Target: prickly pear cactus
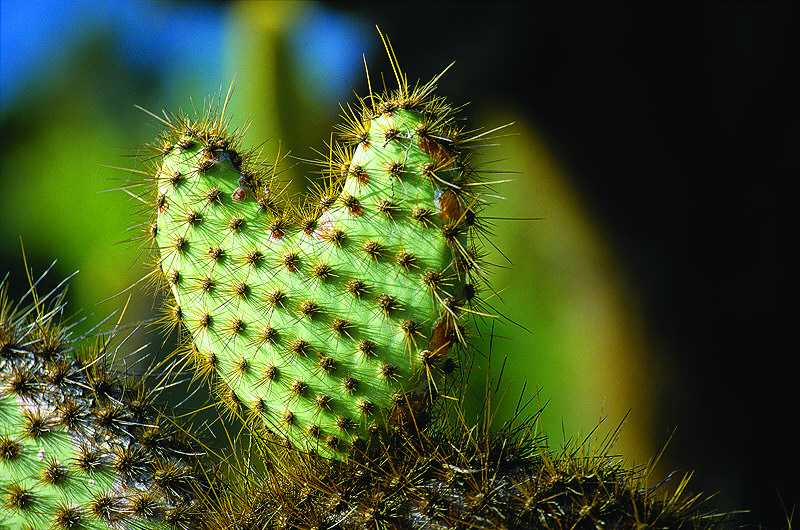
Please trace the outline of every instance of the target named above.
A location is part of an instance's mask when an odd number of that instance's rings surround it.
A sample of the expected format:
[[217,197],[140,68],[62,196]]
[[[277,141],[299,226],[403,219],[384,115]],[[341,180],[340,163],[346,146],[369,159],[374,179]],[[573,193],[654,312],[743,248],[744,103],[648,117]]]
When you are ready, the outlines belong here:
[[153,395],[142,386],[126,383],[107,367],[107,359],[115,353],[104,340],[78,350],[58,321],[63,307],[38,300],[31,307],[12,306],[6,297],[4,285],[0,285],[0,529],[166,529],[192,527],[198,500],[207,482],[198,465],[197,454],[152,404]]
[[175,300],[171,314],[191,335],[190,351],[200,372],[219,376],[222,398],[300,447],[336,457],[368,442],[388,426],[410,422],[423,423],[431,399],[440,392],[441,376],[455,368],[450,349],[464,338],[459,318],[475,296],[474,280],[479,267],[468,235],[476,221],[475,174],[466,163],[468,141],[454,122],[452,109],[432,94],[433,82],[412,91],[400,74],[398,91],[364,99],[340,129],[342,141],[331,148],[333,155],[327,162],[326,182],[313,201],[297,207],[281,195],[271,167],[258,163],[253,153],[240,151],[240,135],[229,132],[222,107],[194,121],[179,115],[161,119],[168,127],[159,145],[155,170],[154,219],[149,228],[157,249],[158,266]]
[[[240,147],[240,133],[229,131],[222,106],[194,120],[178,115],[159,118],[168,127],[152,160],[153,203],[141,198],[154,213],[147,234],[156,251],[156,273],[172,300],[166,323],[182,325],[186,349],[199,375],[214,379],[223,402],[257,429],[266,428],[291,443],[283,445],[253,443],[240,429],[230,431],[203,455],[189,429],[168,419],[154,402],[160,387],[147,389],[146,378],[133,384],[107,366],[121,352],[104,339],[79,349],[59,320],[64,305],[54,292],[39,298],[34,286],[28,293],[34,302],[26,307],[10,304],[0,283],[0,529],[190,529],[205,530],[311,528],[537,529],[542,528],[714,528],[730,518],[708,512],[698,496],[684,496],[688,475],[661,501],[647,480],[648,468],[625,469],[600,440],[552,451],[536,433],[535,418],[493,429],[492,392],[486,395],[485,417],[469,424],[454,398],[450,417],[440,409],[421,430],[435,397],[447,390],[442,377],[457,370],[456,351],[466,336],[461,317],[473,312],[482,268],[473,235],[477,226],[481,184],[467,164],[468,145],[485,135],[466,137],[454,122],[453,111],[432,93],[436,80],[410,91],[386,40],[399,88],[395,93],[369,96],[348,117],[325,165],[325,182],[315,199],[297,207],[282,194],[273,169]],[[386,433],[379,451],[354,451],[354,458],[338,458]],[[167,365],[163,381],[183,372],[174,365]]]

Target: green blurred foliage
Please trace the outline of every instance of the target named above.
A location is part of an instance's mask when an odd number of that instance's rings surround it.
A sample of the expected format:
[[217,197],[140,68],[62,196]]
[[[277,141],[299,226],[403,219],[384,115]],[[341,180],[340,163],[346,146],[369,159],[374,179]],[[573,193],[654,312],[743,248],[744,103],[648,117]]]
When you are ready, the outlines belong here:
[[[615,428],[632,409],[615,449],[629,460],[643,463],[655,450],[648,437],[652,419],[646,403],[653,398],[654,380],[642,370],[648,348],[640,332],[631,293],[625,292],[606,238],[586,212],[572,187],[565,165],[555,157],[539,132],[510,108],[499,105],[482,108],[475,121],[481,123],[516,121],[511,128],[498,133],[497,145],[485,149],[476,164],[486,169],[490,180],[494,169],[504,169],[510,174],[493,176],[512,180],[494,187],[503,198],[491,200],[491,205],[484,210],[488,269],[493,285],[480,293],[486,300],[484,311],[500,318],[483,319],[477,366],[485,368],[489,361],[480,357],[491,351],[492,376],[496,379],[503,373],[497,396],[503,400],[495,422],[513,419],[520,404],[532,399],[520,418],[524,419],[544,405],[540,426],[557,443],[588,434],[603,420],[598,432],[602,435]],[[476,374],[472,379],[472,395],[482,395],[486,378]]]
[[[105,167],[109,165],[128,166],[127,149],[146,133],[141,119],[134,120],[134,101],[148,98],[134,72],[123,70],[116,56],[110,55],[106,42],[109,35],[98,34],[68,60],[69,68],[46,91],[36,90],[2,118],[2,172],[0,177],[2,222],[0,245],[3,264],[15,271],[12,284],[17,295],[25,291],[25,276],[22,270],[22,244],[34,274],[40,274],[53,260],[58,260],[56,270],[47,281],[54,283],[76,270],[82,271],[71,283],[72,312],[80,309],[81,317],[97,314],[77,327],[77,333],[88,330],[116,305],[98,307],[98,303],[126,289],[143,274],[136,264],[138,253],[135,245],[117,245],[138,221],[132,214],[130,198],[120,192],[104,193],[129,178],[129,172]],[[134,317],[144,318],[148,313],[138,310]]]

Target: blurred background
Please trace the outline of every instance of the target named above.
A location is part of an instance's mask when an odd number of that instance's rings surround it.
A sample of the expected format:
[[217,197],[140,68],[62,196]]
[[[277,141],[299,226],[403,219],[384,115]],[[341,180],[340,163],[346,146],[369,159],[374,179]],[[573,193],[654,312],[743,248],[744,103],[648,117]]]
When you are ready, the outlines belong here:
[[[710,504],[721,510],[747,510],[743,524],[786,529],[787,515],[798,502],[797,423],[797,347],[789,327],[797,320],[787,247],[796,230],[788,212],[789,182],[798,177],[796,112],[797,12],[789,3],[637,4],[596,3],[182,2],[117,0],[113,2],[1,0],[0,13],[0,276],[9,271],[13,294],[19,298],[26,289],[21,243],[34,274],[58,260],[49,285],[79,269],[68,294],[78,331],[87,331],[131,298],[126,321],[153,319],[153,297],[132,286],[147,270],[138,237],[139,205],[118,188],[139,176],[124,168],[137,168],[137,149],[155,136],[159,124],[133,105],[153,111],[200,108],[237,78],[229,112],[234,126],[251,121],[246,144],[263,146],[264,157],[292,151],[281,167],[300,189],[313,168],[298,159],[318,158],[345,103],[366,92],[364,57],[376,86],[382,71],[390,88],[394,82],[375,25],[390,37],[409,79],[429,80],[454,60],[438,91],[456,105],[468,103],[469,127],[487,129],[515,122],[476,162],[515,179],[496,190],[504,197],[483,212],[495,235],[487,249],[496,295],[486,294],[490,307],[509,318],[478,323],[480,352],[471,381],[475,395],[483,395],[487,369],[496,378],[507,355],[498,397],[498,424],[512,417],[519,401],[532,400],[523,417],[545,405],[541,425],[554,446],[589,434],[602,417],[601,436],[626,420],[613,451],[629,465],[645,464],[675,430],[651,485],[674,471],[695,470],[691,489],[716,495]],[[135,338],[159,346],[157,335]]]

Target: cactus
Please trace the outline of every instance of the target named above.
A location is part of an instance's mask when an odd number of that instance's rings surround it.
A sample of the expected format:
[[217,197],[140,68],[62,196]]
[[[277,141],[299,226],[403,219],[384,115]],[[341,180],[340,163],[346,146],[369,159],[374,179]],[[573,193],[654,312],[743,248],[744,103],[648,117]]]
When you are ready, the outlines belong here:
[[64,305],[55,291],[39,299],[33,286],[29,292],[35,301],[29,306],[12,305],[6,295],[6,283],[0,284],[0,529],[87,529],[129,528],[146,529],[193,528],[198,500],[208,483],[199,461],[200,452],[174,423],[156,405],[157,391],[112,371],[108,361],[121,352],[111,347],[113,336],[80,340],[69,337],[69,327],[60,323]]
[[[482,183],[468,164],[470,145],[487,134],[469,135],[455,123],[455,111],[433,93],[438,77],[411,90],[386,40],[399,90],[362,99],[348,114],[323,168],[324,182],[313,198],[298,206],[281,192],[276,169],[241,147],[242,134],[225,120],[225,103],[196,118],[166,113],[159,119],[167,129],[154,146],[148,183],[152,197],[139,197],[153,213],[145,235],[155,250],[154,276],[170,298],[165,323],[182,327],[184,339],[177,359],[191,361],[197,377],[213,380],[217,395],[232,415],[246,420],[245,429],[228,430],[230,447],[201,447],[189,428],[171,419],[155,400],[163,386],[150,387],[146,377],[134,382],[108,365],[122,351],[105,338],[81,347],[59,320],[64,306],[54,293],[41,298],[31,286],[32,306],[11,305],[0,286],[0,528],[196,528],[200,530],[288,528],[426,528],[711,528],[727,519],[701,511],[700,498],[683,496],[688,477],[679,483],[675,495],[656,501],[655,488],[646,486],[647,470],[625,469],[608,454],[608,443],[587,452],[584,444],[554,452],[535,431],[536,417],[492,431],[491,393],[486,396],[483,422],[468,424],[458,406],[461,389],[447,386],[469,341],[463,315],[479,314],[477,293],[486,286],[478,242]],[[434,399],[452,391],[453,400]],[[210,464],[210,455],[228,455]]]
[[220,394],[234,409],[245,405],[248,415],[300,447],[337,457],[385,432],[385,427],[409,421],[423,424],[431,399],[439,393],[442,374],[454,369],[449,350],[464,339],[459,317],[473,300],[480,266],[471,238],[477,219],[476,174],[467,164],[470,141],[455,123],[453,110],[432,94],[436,79],[412,91],[398,72],[399,90],[363,101],[339,130],[344,141],[333,146],[323,185],[314,200],[298,207],[280,195],[273,168],[257,161],[254,153],[241,151],[238,131],[228,132],[223,105],[194,120],[181,115],[165,116],[166,132],[158,144],[154,171],[153,220],[148,229],[156,244],[158,266],[175,299],[171,314],[191,333],[190,351],[199,372],[219,376]]

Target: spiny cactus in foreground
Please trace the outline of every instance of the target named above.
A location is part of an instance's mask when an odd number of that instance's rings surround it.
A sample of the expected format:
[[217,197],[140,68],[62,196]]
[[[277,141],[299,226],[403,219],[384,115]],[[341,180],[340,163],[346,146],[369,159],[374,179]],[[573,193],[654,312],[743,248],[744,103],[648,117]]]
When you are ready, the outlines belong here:
[[196,119],[165,114],[166,133],[155,146],[152,202],[153,220],[148,229],[155,243],[158,267],[175,301],[170,313],[190,334],[189,350],[199,372],[217,376],[221,397],[235,409],[244,406],[250,416],[301,448],[336,457],[369,443],[391,426],[409,422],[424,423],[430,400],[438,394],[443,374],[455,370],[451,349],[464,338],[459,316],[474,302],[481,267],[473,236],[480,200],[477,175],[468,165],[469,145],[481,136],[465,135],[454,119],[453,109],[432,94],[436,80],[412,90],[398,72],[399,90],[363,100],[340,129],[342,142],[331,147],[332,159],[326,162],[326,183],[314,199],[299,207],[283,197],[272,167],[257,161],[254,153],[241,150],[239,132],[228,130],[223,105]]
[[613,436],[603,440],[592,440],[593,448],[571,444],[558,451],[550,451],[543,436],[534,434],[535,417],[516,428],[505,427],[491,433],[488,421],[471,426],[461,423],[436,422],[424,432],[405,432],[395,437],[380,456],[367,460],[348,459],[340,461],[291,450],[276,451],[274,445],[260,445],[246,458],[238,458],[238,469],[232,469],[227,494],[212,500],[202,526],[203,530],[320,529],[360,530],[365,529],[475,530],[518,529],[561,530],[567,528],[586,530],[615,529],[706,529],[723,527],[730,518],[704,510],[704,498],[685,494],[690,474],[683,477],[673,495],[661,494],[658,485],[646,484],[649,468],[625,469],[609,452]]
[[113,336],[79,340],[70,337],[69,326],[62,324],[63,302],[55,291],[39,298],[34,286],[28,293],[34,300],[25,307],[7,299],[5,281],[0,286],[0,528],[12,530],[45,529],[165,529],[195,527],[199,497],[204,497],[208,481],[196,446],[155,404],[156,391],[113,371],[109,365],[119,351],[111,347]]

